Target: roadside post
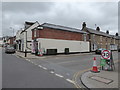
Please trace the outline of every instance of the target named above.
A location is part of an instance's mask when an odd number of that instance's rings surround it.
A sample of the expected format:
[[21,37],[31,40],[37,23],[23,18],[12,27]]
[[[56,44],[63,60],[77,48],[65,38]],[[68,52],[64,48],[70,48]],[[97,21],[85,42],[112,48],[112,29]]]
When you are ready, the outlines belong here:
[[101,54],[101,58],[100,63],[101,70],[112,71],[113,71],[113,67],[115,70],[114,62],[113,61],[112,52],[109,50],[103,50]]
[[25,57],[27,57],[27,50],[25,48]]

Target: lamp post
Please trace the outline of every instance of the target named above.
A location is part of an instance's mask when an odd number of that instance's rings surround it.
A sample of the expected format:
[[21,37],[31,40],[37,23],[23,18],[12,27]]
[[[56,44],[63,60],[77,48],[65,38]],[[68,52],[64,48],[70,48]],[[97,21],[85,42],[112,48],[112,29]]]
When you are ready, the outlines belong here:
[[13,38],[14,36],[14,28],[10,27],[11,30],[13,30]]
[[13,36],[11,42],[11,43],[14,47],[16,50],[16,44],[14,34],[14,28],[10,27],[10,28],[13,32]]
[[25,34],[26,38],[26,44],[25,53],[25,57],[27,57],[27,31],[25,31],[26,35]]

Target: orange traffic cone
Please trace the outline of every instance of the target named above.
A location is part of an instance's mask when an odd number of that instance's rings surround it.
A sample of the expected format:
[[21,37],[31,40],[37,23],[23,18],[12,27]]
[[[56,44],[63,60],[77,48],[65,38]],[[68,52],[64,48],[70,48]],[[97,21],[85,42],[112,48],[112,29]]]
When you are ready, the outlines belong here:
[[100,72],[100,70],[99,72],[97,66],[96,61],[96,57],[94,57],[93,67],[91,71],[92,72],[96,73]]

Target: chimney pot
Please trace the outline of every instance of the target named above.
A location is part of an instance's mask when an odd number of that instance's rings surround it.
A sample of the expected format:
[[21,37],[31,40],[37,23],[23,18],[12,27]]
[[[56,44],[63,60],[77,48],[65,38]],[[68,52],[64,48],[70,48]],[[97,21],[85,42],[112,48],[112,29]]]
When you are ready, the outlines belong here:
[[120,34],[116,33],[115,35],[118,36]]
[[108,31],[107,29],[106,34],[109,34],[109,30]]
[[98,27],[95,29],[98,31],[100,31],[100,28]]
[[84,22],[83,21],[82,28],[85,28],[86,27],[86,23]]

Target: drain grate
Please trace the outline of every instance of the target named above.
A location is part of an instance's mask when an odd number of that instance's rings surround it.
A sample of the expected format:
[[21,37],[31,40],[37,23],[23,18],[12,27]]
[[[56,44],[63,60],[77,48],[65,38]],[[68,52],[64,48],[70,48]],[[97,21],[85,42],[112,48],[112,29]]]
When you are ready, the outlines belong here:
[[97,81],[107,84],[111,83],[112,81],[113,83],[113,80],[102,77],[98,76],[90,76],[92,77],[88,77],[90,78]]

